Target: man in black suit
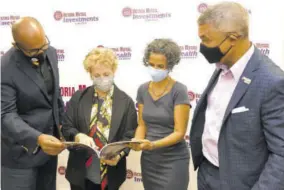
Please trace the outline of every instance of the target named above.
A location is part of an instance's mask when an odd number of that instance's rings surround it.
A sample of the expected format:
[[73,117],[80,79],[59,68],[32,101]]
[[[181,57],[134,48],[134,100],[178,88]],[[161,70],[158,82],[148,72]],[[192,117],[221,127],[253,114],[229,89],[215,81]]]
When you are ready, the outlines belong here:
[[1,190],[56,190],[56,178],[57,156],[65,147],[59,139],[61,135],[59,130],[64,109],[63,101],[60,95],[58,66],[56,50],[48,44],[50,44],[41,25],[36,19],[29,17],[24,17],[15,23],[12,27],[12,32],[14,40],[13,47],[2,57],[1,70],[1,127],[2,131],[1,138],[1,150],[2,160],[1,173],[2,177]]

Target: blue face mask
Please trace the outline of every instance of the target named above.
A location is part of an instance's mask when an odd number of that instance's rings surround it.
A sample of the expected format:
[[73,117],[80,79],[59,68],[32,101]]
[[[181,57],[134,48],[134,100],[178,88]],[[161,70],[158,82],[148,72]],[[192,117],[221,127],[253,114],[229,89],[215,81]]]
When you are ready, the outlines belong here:
[[168,70],[156,69],[150,66],[148,66],[148,71],[154,82],[158,82],[161,81],[167,77],[169,72]]

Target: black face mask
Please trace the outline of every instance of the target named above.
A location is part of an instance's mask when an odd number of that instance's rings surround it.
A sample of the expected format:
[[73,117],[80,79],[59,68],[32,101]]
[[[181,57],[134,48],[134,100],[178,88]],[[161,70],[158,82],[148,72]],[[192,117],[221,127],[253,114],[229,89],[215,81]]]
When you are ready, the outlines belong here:
[[210,64],[211,63],[216,63],[220,62],[221,59],[231,50],[232,46],[225,52],[227,53],[222,53],[220,49],[220,47],[223,43],[228,37],[228,35],[218,46],[214,47],[208,47],[204,45],[201,42],[200,47],[200,51]]

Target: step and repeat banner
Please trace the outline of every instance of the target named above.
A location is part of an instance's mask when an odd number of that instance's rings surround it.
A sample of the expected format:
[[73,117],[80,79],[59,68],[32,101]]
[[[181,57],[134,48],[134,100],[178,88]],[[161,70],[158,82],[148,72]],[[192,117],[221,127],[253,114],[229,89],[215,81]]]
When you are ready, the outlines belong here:
[[[200,13],[213,3],[220,2],[213,0],[176,0],[172,1],[168,0],[111,0],[107,1],[91,0],[28,0],[24,1],[18,0],[10,0],[0,2],[0,49],[1,57],[11,46],[12,39],[11,32],[11,24],[23,16],[33,16],[41,22],[51,43],[57,50],[60,74],[61,93],[66,105],[76,90],[84,88],[92,83],[82,64],[83,59],[90,50],[98,46],[110,48],[115,51],[119,59],[119,64],[115,80],[117,85],[135,100],[139,85],[151,79],[142,63],[143,53],[146,44],[156,38],[171,38],[178,43],[182,52],[182,60],[170,75],[177,80],[187,85],[189,97],[193,107],[191,114],[214,69],[214,65],[209,65],[199,51],[199,40],[197,32],[197,19]],[[260,49],[262,53],[274,60],[280,67],[284,68],[284,38],[283,21],[284,15],[281,3],[277,0],[263,1],[253,1],[239,0],[238,2],[245,6],[250,16],[250,36],[253,43]],[[127,165],[127,179],[120,190],[143,190],[140,163],[140,153],[131,152]],[[68,152],[64,151],[59,157],[57,190],[70,190],[69,185],[64,176]],[[190,184],[188,189],[196,190],[196,174],[190,167]],[[190,148],[188,134],[185,138]],[[191,123],[189,123],[189,131]]]

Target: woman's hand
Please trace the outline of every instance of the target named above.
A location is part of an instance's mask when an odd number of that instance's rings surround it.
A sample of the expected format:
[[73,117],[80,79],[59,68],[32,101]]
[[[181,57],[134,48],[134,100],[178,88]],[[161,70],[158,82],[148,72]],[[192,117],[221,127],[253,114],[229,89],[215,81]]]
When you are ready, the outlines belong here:
[[138,141],[136,140],[143,141],[143,143],[139,144],[133,144],[129,147],[135,151],[151,150],[153,150],[155,148],[154,143],[146,139],[140,140],[142,139],[132,139],[132,141]]
[[[135,151],[141,151],[142,150],[141,145],[142,144],[134,143],[130,145],[129,144],[129,148],[130,148]],[[132,141],[143,141],[141,139],[137,139],[133,138],[133,139],[130,140]]]
[[106,164],[110,166],[116,166],[119,161],[120,161],[121,157],[122,156],[118,155],[112,159],[108,160],[102,159],[101,160],[103,164]]
[[141,151],[142,150],[153,150],[155,148],[155,144],[152,142],[146,139],[144,139],[142,144],[140,144]]
[[93,149],[97,149],[98,151],[98,147],[96,146],[94,141],[93,138],[90,137],[85,134],[81,133],[80,133],[76,135],[75,138],[75,142],[78,142],[84,144],[93,148]]

